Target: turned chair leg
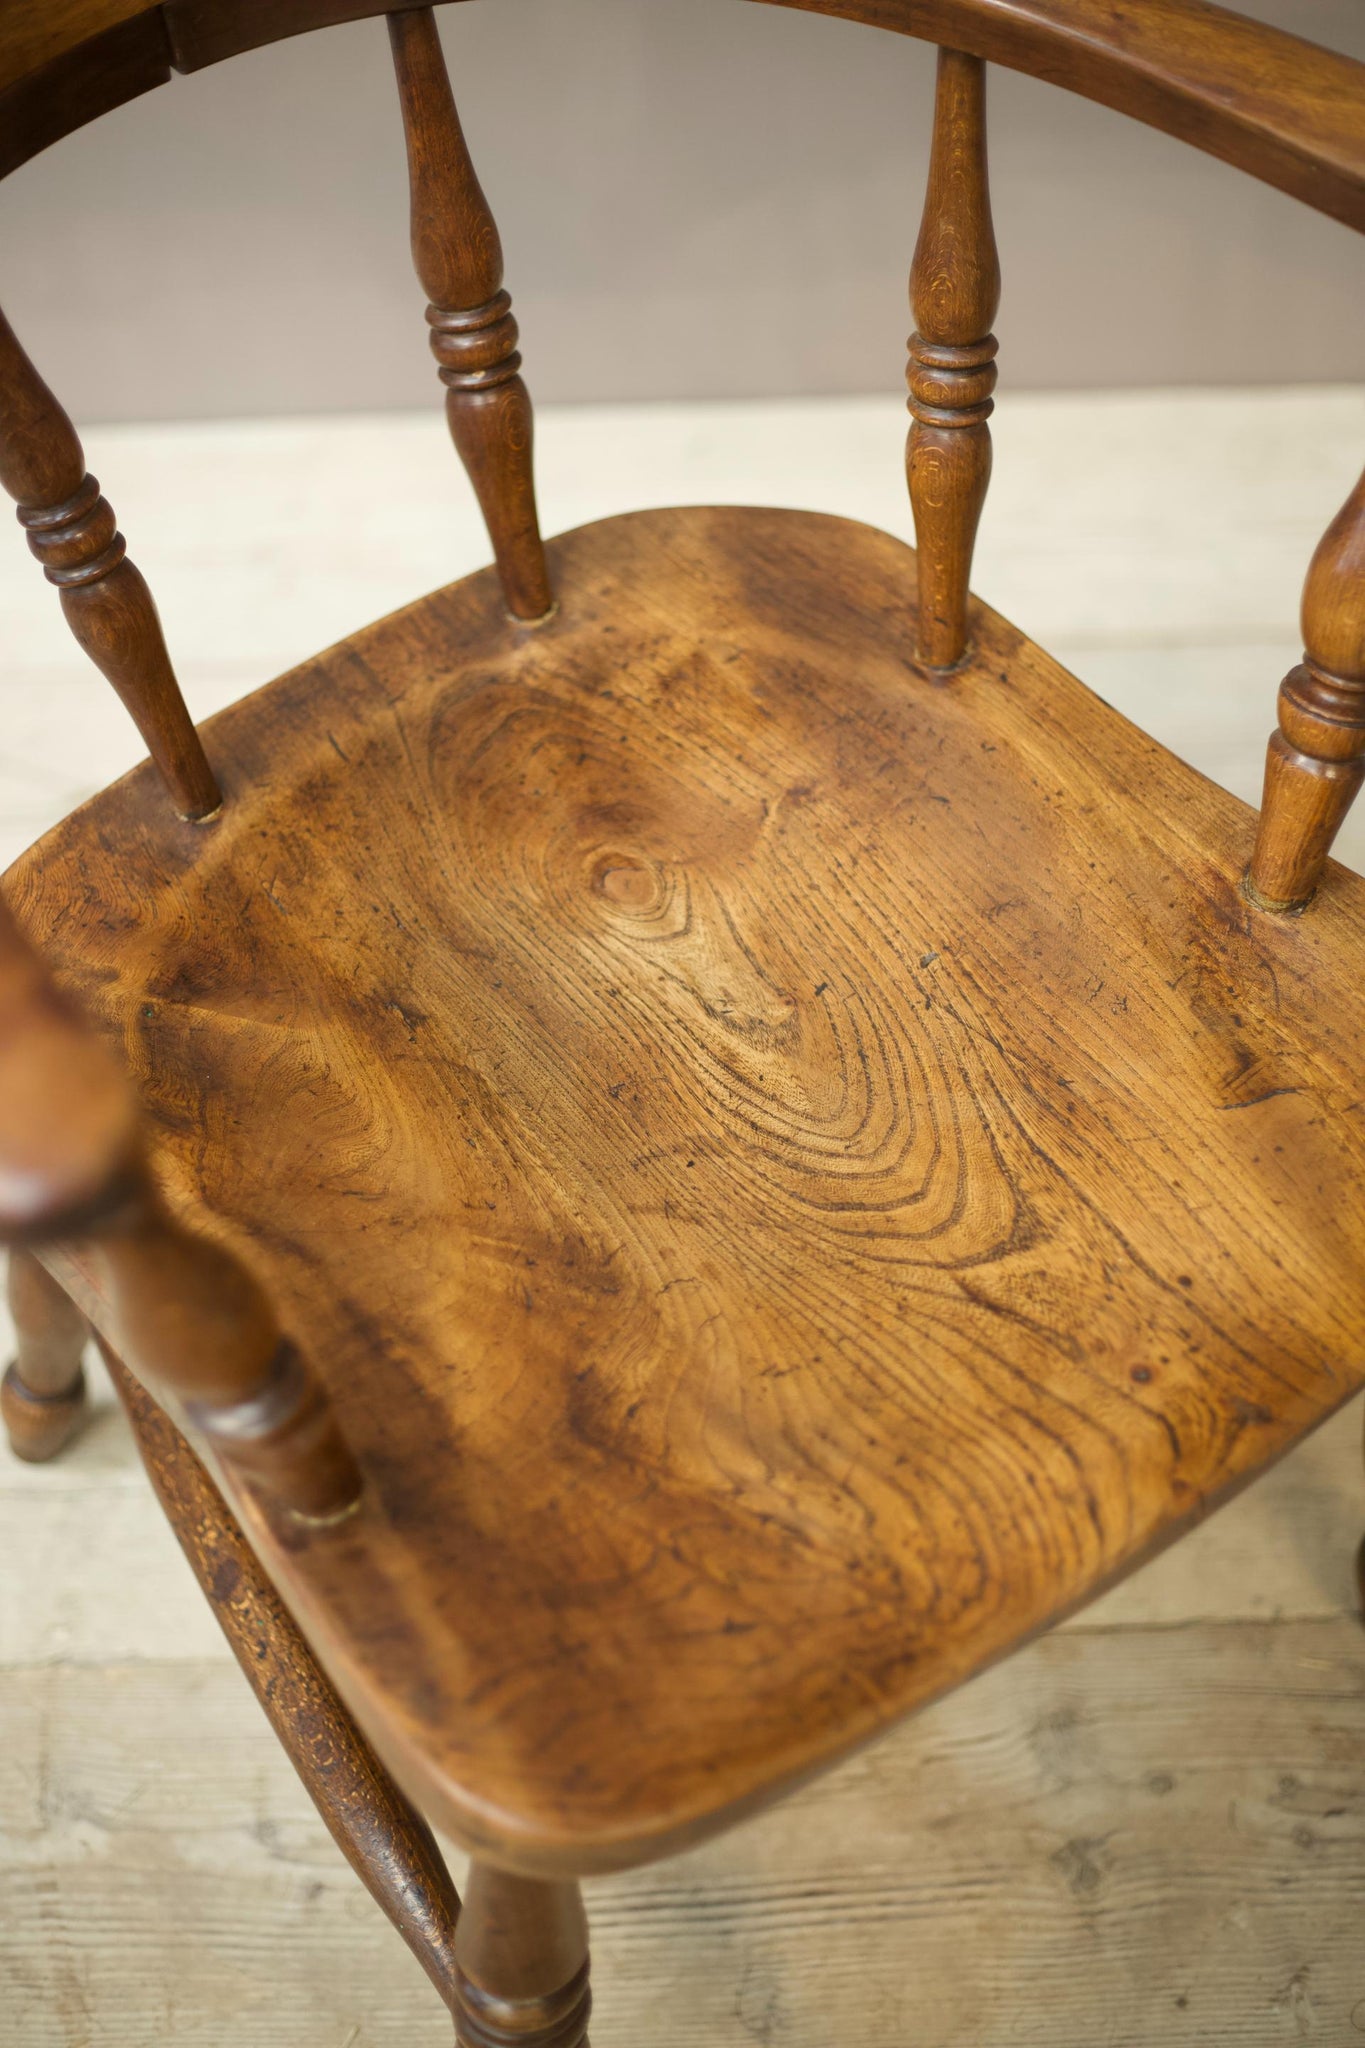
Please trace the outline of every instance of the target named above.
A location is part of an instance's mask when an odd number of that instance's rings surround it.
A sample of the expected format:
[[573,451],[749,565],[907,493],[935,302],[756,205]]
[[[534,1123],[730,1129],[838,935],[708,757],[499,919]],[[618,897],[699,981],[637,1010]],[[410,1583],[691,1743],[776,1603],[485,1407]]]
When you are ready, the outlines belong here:
[[308,1648],[211,1478],[171,1421],[103,1343],[100,1348],[126,1410],[150,1478],[184,1552],[260,1704],[332,1836],[376,1902],[391,1920],[449,2007],[457,2007],[456,1927],[461,1906],[435,1839],[370,1748]]
[[86,1411],[86,1385],[81,1360],[88,1333],[86,1320],[31,1251],[15,1246],[9,1253],[8,1300],[16,1331],[16,1357],[0,1381],[0,1410],[14,1455],[29,1462],[43,1462],[56,1456],[79,1429]]
[[540,1880],[517,1876],[477,1860],[472,1864],[456,1936],[456,2036],[461,2048],[585,2048],[591,2001],[586,1917],[579,1887],[576,1882]]

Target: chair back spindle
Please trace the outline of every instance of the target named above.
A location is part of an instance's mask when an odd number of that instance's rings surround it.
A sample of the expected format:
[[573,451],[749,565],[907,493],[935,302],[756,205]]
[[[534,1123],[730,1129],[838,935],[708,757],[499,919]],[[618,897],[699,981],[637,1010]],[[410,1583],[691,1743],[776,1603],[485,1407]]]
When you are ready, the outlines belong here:
[[1306,580],[1302,611],[1305,658],[1285,679],[1278,697],[1278,725],[1268,747],[1262,810],[1247,885],[1253,900],[1266,910],[1300,910],[1316,889],[1332,844],[1365,778],[1365,478],[1364,474],[1317,548]]
[[490,536],[509,611],[515,619],[531,622],[546,618],[555,608],[537,516],[532,464],[533,419],[530,397],[519,372],[518,330],[503,283],[503,258],[498,231],[470,159],[453,97],[433,10],[427,7],[390,14],[388,24],[405,130],[410,182],[412,253],[418,279],[427,293],[431,343],[447,391],[446,408],[450,433],[475,489]]
[[101,1309],[100,1328],[130,1367],[181,1401],[188,1419],[224,1457],[299,1515],[326,1519],[349,1508],[359,1497],[360,1477],[321,1387],[293,1345],[283,1337],[259,1284],[230,1252],[187,1229],[171,1214],[147,1166],[129,1090],[106,1047],[53,985],[7,910],[0,905],[0,1240],[51,1247]]
[[988,420],[993,409],[998,344],[991,330],[999,305],[1001,279],[990,206],[987,153],[985,65],[975,56],[946,48],[939,51],[933,140],[924,214],[911,272],[911,302],[916,328],[910,339],[908,480],[918,546],[918,657],[933,670],[952,669],[967,650],[968,593],[974,544],[991,472],[992,452]]
[[6,398],[0,413],[0,482],[14,499],[31,549],[58,590],[63,611],[77,642],[110,682],[131,715],[182,817],[201,819],[218,810],[221,796],[173,672],[151,591],[128,556],[112,510],[88,471],[74,426],[28,358],[6,320],[0,314],[0,387]]

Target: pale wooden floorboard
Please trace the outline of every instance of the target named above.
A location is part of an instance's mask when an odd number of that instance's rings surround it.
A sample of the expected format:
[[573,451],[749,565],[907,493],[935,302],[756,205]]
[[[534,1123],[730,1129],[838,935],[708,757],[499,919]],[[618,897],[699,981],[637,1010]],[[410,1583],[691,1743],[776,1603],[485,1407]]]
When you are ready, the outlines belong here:
[[[1351,1554],[1365,1514],[1357,1402],[1235,1503],[1071,1623],[762,1819],[676,1863],[592,1887],[600,2048],[1008,2048],[1150,2048],[1365,2039],[1365,1635],[1354,1617]],[[58,1466],[34,1471],[0,1453],[0,2048],[286,2048],[420,2048],[450,2031],[421,1974],[345,1868],[264,1725],[142,1481],[132,1445],[98,1372],[96,1423]],[[1302,567],[1365,449],[1363,392],[1008,396],[996,418],[997,467],[975,582],[983,594],[1183,757],[1253,799],[1279,675],[1297,655],[1295,613]],[[353,627],[485,559],[484,544],[436,417],[118,429],[86,437],[137,557],[152,577],[196,714],[203,715]],[[909,534],[898,452],[905,416],[891,399],[752,406],[582,408],[541,419],[542,500],[552,529],[636,504],[701,501],[817,504]],[[0,766],[0,861],[137,756],[121,710],[80,661],[25,549],[0,550],[7,754]],[[1343,849],[1365,867],[1365,817]]]
[[[716,2048],[1037,2043],[1052,2048],[1317,2041],[1345,2045],[1365,2016],[1365,1716],[1365,1635],[1353,1618],[1132,1629],[1042,1641],[759,1820],[682,1859],[589,1887],[599,1998],[592,2036],[600,2048]],[[9,2038],[33,2048],[128,2048],[166,2039],[193,2048],[398,2048],[447,2039],[440,2003],[344,1866],[229,1666],[184,1662],[26,1668],[0,1673],[0,1792],[9,1831],[0,1877],[0,1966],[6,1973]]]

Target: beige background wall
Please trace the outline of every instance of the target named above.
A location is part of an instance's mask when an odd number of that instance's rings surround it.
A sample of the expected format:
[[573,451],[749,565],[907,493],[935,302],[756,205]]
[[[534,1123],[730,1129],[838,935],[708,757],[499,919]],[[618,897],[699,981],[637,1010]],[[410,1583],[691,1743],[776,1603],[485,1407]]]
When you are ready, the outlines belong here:
[[[487,0],[442,10],[447,50],[475,155],[502,226],[534,393],[545,400],[894,390],[902,374],[906,275],[920,205],[932,79],[931,52],[858,26],[723,0]],[[419,405],[435,397],[418,293],[408,268],[402,148],[382,24],[370,21],[299,39],[172,85],[113,115],[18,172],[0,194],[0,277],[10,315],[70,407],[86,420]],[[1332,380],[1365,375],[1365,241],[1173,142],[1026,78],[993,74],[993,171],[1007,292],[1000,322],[1003,378],[1017,387]],[[1363,0],[1244,0],[1245,10],[1365,58]]]

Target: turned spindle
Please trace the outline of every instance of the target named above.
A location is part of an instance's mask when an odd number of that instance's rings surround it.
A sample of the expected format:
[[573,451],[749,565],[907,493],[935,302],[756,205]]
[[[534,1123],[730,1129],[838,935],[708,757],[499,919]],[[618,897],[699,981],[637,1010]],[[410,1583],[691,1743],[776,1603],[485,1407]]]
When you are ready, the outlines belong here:
[[1247,886],[1251,899],[1264,909],[1281,912],[1302,909],[1316,889],[1334,840],[1365,777],[1365,474],[1327,531],[1311,562],[1301,606],[1305,659],[1286,676],[1278,698],[1278,726],[1269,743],[1261,815]]
[[358,1876],[404,1938],[449,2007],[455,2001],[455,1937],[460,1907],[457,1894],[431,1831],[385,1771],[316,1661],[212,1480],[168,1418],[106,1346],[102,1349],[151,1480],[184,1553],[252,1689],[330,1832]]
[[456,1973],[454,2010],[459,2048],[582,2048],[591,2011],[587,1925],[580,1889],[575,1882],[538,1880],[514,1875],[475,1859],[471,1866],[455,1940]]
[[168,1210],[144,1157],[129,1090],[105,1045],[55,988],[7,911],[0,905],[0,1239],[54,1245],[76,1262],[98,1310],[98,1326],[120,1357],[156,1389],[168,1391],[221,1455],[294,1513],[323,1520],[348,1510],[359,1498],[360,1477],[317,1380],[279,1328],[260,1285],[230,1252],[189,1229]]
[[81,1358],[89,1330],[83,1316],[30,1250],[16,1244],[9,1251],[8,1300],[16,1335],[16,1356],[0,1382],[0,1411],[13,1453],[27,1462],[44,1462],[58,1454],[81,1426],[86,1411],[86,1387]]
[[538,621],[554,609],[538,521],[532,465],[533,418],[530,397],[519,373],[518,330],[503,281],[503,256],[497,229],[465,145],[432,9],[426,7],[389,15],[388,24],[404,123],[410,179],[412,253],[417,276],[427,294],[432,347],[445,385],[448,427],[477,495],[490,535],[509,611],[518,620]]
[[918,658],[928,667],[946,671],[966,655],[968,594],[974,545],[991,471],[990,417],[996,380],[997,341],[990,330],[999,306],[1000,274],[990,209],[985,118],[985,66],[977,57],[945,48],[939,51],[933,140],[924,214],[911,272],[911,301],[916,330],[910,338],[908,480],[917,536],[919,589]]
[[14,499],[31,549],[59,593],[63,612],[78,643],[110,682],[133,719],[182,817],[202,819],[218,809],[221,797],[171,667],[154,601],[144,578],[129,559],[112,510],[86,466],[81,445],[69,418],[38,374],[5,319],[0,314],[0,482]]

